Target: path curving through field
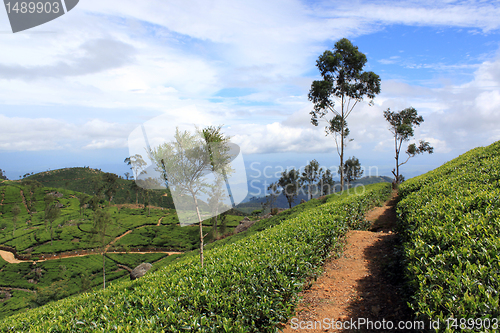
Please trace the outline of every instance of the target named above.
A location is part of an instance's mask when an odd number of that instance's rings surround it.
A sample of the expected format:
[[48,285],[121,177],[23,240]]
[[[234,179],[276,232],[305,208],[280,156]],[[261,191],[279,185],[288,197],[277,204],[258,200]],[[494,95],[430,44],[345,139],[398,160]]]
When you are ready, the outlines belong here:
[[5,260],[7,262],[12,264],[16,264],[24,262],[33,262],[31,261],[25,261],[16,259],[13,253],[8,251],[0,250],[0,255],[4,261]]
[[[91,255],[100,254],[99,250],[94,253],[76,254],[58,256],[60,255],[50,256],[43,259],[35,260],[20,260],[16,259],[13,253],[6,251],[0,250],[0,255],[2,259],[11,264],[17,264],[25,262],[40,262],[49,260],[53,260],[65,258],[80,257]],[[144,251],[140,252],[132,251],[127,252],[123,251],[117,252],[107,252],[107,254],[137,254],[160,253],[164,253],[169,255],[182,254],[184,252],[168,251],[158,251],[152,250],[150,251]]]
[[161,224],[161,222],[163,218],[162,216],[158,221],[157,226],[160,226]]
[[[46,258],[38,260],[36,262],[59,259],[64,258],[79,257],[101,253],[97,248],[94,253],[74,254],[67,255],[67,254],[51,256],[52,255],[46,255]],[[32,262],[35,260],[22,260],[16,259],[13,253],[8,251],[0,250],[0,257],[7,262],[12,264],[16,264],[24,262]],[[111,253],[135,253],[139,254],[156,253],[164,253],[170,255],[179,254],[183,254],[183,252],[173,251],[160,251],[150,250],[152,251],[137,252],[133,251],[125,252],[108,252]],[[123,237],[129,234],[134,230],[148,226],[149,225],[143,225],[127,231],[122,234],[118,236],[108,244],[105,248],[105,252],[116,242]],[[157,226],[160,226],[163,218],[162,216],[158,221]]]
[[106,246],[105,251],[107,252],[110,246],[114,244],[117,241],[128,234],[129,234],[134,230],[129,230],[127,231],[121,235],[118,236]]
[[[412,320],[411,314],[402,296],[402,290],[403,286],[399,275],[394,273],[394,266],[389,266],[396,261],[394,247],[398,235],[393,230],[396,222],[395,205],[397,201],[397,193],[393,192],[392,198],[381,207],[374,208],[365,215],[365,219],[372,222],[371,231],[351,231],[347,232],[345,249],[340,258],[327,260],[323,268],[324,272],[309,288],[301,293],[302,299],[295,314],[282,331],[286,333],[297,332],[298,325],[303,325],[300,331],[309,332],[345,332],[349,331],[370,332],[381,332],[381,330],[371,330],[366,327],[358,327],[354,329],[337,329],[330,323],[341,323],[346,328],[353,322],[357,323],[360,318],[373,321],[392,321],[395,327],[401,321]],[[390,332],[402,332],[395,329]],[[313,324],[320,321],[322,324]],[[405,329],[404,332],[412,332]]]

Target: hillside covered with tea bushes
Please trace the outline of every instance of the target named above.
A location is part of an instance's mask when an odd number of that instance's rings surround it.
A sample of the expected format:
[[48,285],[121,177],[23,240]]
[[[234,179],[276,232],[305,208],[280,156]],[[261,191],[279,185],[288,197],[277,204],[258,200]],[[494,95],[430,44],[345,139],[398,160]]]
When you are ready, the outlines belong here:
[[449,327],[453,331],[459,331],[466,328],[478,331],[488,331],[488,327],[479,327],[489,322],[492,326],[500,316],[499,296],[500,286],[500,141],[489,146],[474,149],[430,172],[409,180],[401,185],[399,193],[401,199],[396,209],[399,217],[399,231],[403,239],[405,272],[413,293],[411,304],[416,315],[424,319],[440,320],[442,329],[447,318],[488,318],[492,321],[462,321],[462,328],[459,321],[455,322],[455,327]]
[[205,268],[201,268],[198,257],[191,257],[162,268],[136,281],[118,283],[103,291],[92,292],[69,298],[7,318],[0,323],[0,331],[45,332],[91,332],[102,331],[127,332],[131,331],[152,332],[192,331],[205,332],[276,332],[278,324],[284,322],[293,314],[299,293],[310,278],[319,272],[321,264],[332,251],[340,252],[344,235],[351,226],[363,226],[364,211],[382,202],[390,195],[390,183],[367,185],[365,193],[346,196],[331,195],[337,199],[300,213],[276,226],[230,244],[207,250],[205,256]]

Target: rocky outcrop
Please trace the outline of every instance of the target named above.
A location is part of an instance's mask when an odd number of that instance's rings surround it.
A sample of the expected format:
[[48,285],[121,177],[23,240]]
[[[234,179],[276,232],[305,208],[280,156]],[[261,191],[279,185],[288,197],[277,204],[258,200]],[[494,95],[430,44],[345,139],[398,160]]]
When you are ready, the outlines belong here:
[[135,268],[130,272],[130,276],[131,280],[134,280],[139,278],[145,275],[152,267],[153,266],[149,263],[141,263],[140,265]]
[[243,232],[244,231],[251,227],[256,221],[253,221],[251,220],[247,217],[244,218],[244,219],[240,221],[240,224],[236,227],[234,232],[237,233]]

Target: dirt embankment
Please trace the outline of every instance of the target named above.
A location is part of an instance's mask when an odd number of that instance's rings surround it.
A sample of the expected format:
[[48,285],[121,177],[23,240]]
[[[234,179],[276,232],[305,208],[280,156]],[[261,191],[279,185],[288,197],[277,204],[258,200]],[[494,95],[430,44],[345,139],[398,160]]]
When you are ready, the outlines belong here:
[[13,253],[8,251],[0,250],[0,255],[2,258],[4,260],[9,263],[14,264],[22,263],[27,261],[24,261],[16,259]]

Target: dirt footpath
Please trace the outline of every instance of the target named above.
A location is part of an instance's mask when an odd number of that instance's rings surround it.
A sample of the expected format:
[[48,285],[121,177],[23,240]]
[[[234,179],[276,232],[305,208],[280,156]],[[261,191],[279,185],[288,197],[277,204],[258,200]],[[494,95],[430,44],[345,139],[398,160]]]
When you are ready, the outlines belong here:
[[9,263],[14,264],[22,263],[27,261],[22,261],[15,258],[14,254],[11,252],[0,250],[0,255],[2,258],[4,260]]
[[[311,288],[301,293],[302,298],[296,314],[283,331],[287,333],[298,332],[412,332],[407,329],[401,330],[397,329],[399,322],[403,322],[411,319],[411,315],[402,297],[402,287],[400,277],[395,271],[394,247],[397,235],[393,231],[396,219],[394,208],[396,198],[394,193],[392,198],[382,207],[378,207],[367,213],[366,219],[373,222],[371,231],[348,231],[345,249],[340,258],[328,260],[324,266],[324,272],[313,284]],[[385,329],[369,329],[368,322],[372,321],[374,328],[378,325],[383,325],[385,319]],[[388,321],[392,322],[394,328],[390,331]]]

